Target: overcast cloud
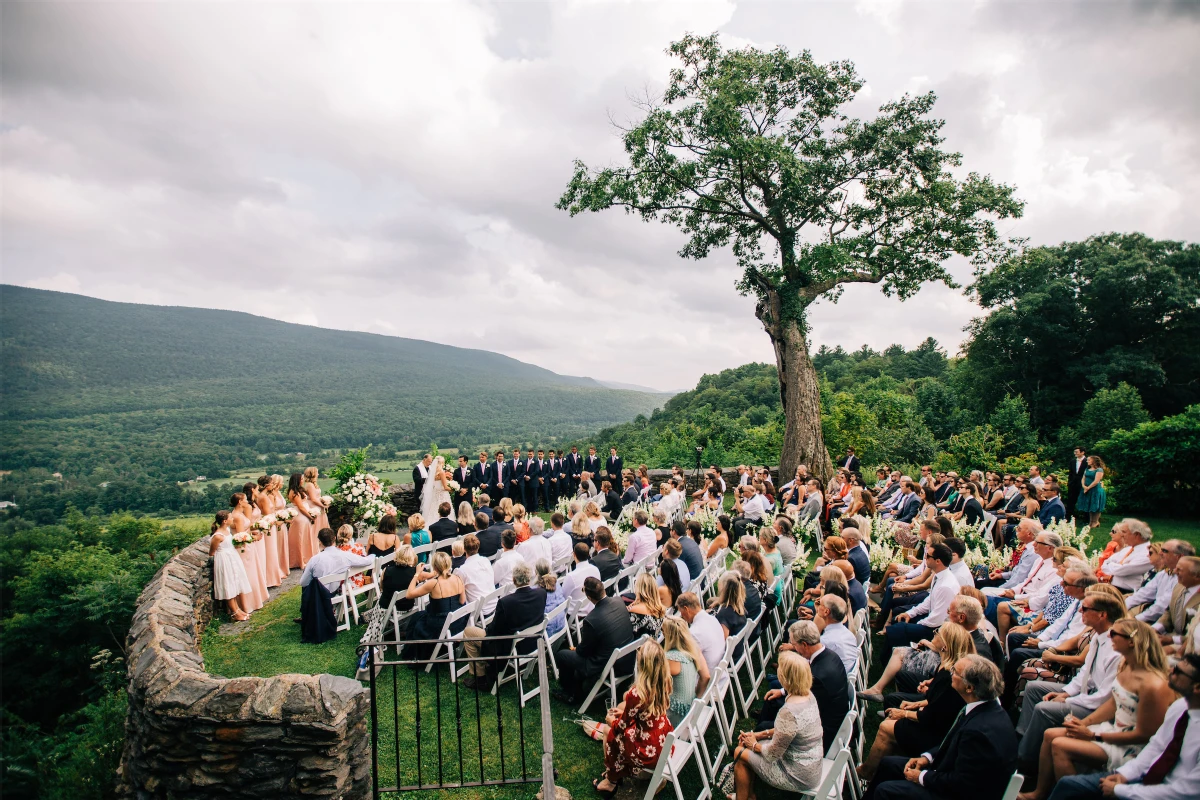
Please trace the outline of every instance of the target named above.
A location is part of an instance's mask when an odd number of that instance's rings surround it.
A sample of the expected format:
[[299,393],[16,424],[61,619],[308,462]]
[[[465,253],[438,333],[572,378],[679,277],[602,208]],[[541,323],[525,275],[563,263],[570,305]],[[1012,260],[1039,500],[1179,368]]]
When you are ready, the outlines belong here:
[[[572,218],[553,208],[577,157],[598,165],[620,158],[620,143],[608,120],[635,118],[629,95],[661,89],[672,64],[663,49],[684,32],[721,32],[725,44],[808,49],[820,60],[851,59],[867,83],[854,108],[862,116],[905,92],[935,90],[949,146],[964,152],[965,167],[1016,185],[1027,206],[1024,219],[1005,225],[1005,233],[1049,244],[1111,230],[1199,240],[1200,124],[1200,18],[1193,3],[873,2],[555,2],[551,3],[453,2],[390,4],[1,4],[3,106],[0,118],[0,276],[4,282],[139,302],[235,309],[293,322],[398,335],[496,351],[561,372],[670,389],[690,388],[701,374],[773,357],[749,300],[735,294],[736,266],[727,252],[698,263],[679,259],[680,232],[615,211]],[[930,334],[955,353],[976,307],[957,291],[933,285],[905,304],[857,284],[837,304],[819,303],[812,316],[812,346],[915,345]],[[607,349],[572,331],[618,334]]]

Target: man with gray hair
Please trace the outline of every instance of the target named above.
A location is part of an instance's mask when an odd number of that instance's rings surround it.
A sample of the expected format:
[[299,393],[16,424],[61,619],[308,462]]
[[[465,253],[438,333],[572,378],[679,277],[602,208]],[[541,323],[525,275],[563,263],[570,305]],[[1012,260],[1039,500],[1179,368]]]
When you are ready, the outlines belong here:
[[1000,673],[992,661],[973,653],[957,661],[953,668],[952,685],[965,704],[949,731],[938,746],[914,758],[887,756],[882,759],[865,795],[866,800],[925,800],[970,797],[980,800],[1000,800],[1016,767],[1017,742],[1011,722],[997,701],[1002,685]]
[[1157,570],[1151,579],[1126,598],[1126,609],[1132,611],[1141,607],[1136,616],[1137,620],[1152,624],[1157,621],[1167,609],[1173,591],[1178,582],[1175,570],[1181,557],[1195,555],[1195,548],[1189,543],[1175,538],[1162,543],[1161,553],[1157,556],[1160,560]]
[[1102,581],[1111,582],[1113,586],[1127,593],[1138,589],[1145,575],[1151,569],[1149,546],[1152,535],[1151,529],[1145,522],[1132,518],[1125,518],[1115,525],[1114,529],[1120,530],[1123,547],[1106,560],[1098,575]]
[[831,594],[825,594],[816,602],[816,625],[821,632],[821,640],[823,644],[838,655],[844,666],[846,675],[853,675],[860,654],[856,638],[844,624],[848,611],[847,603],[841,598]]
[[1153,626],[1166,650],[1167,654],[1178,657],[1184,653],[1184,637],[1191,621],[1200,608],[1200,558],[1188,556],[1180,559],[1176,568],[1178,584],[1173,591],[1167,608],[1162,616]]
[[[464,649],[468,658],[504,658],[510,654],[513,639],[492,637],[508,637],[544,622],[547,591],[539,586],[531,586],[535,569],[523,561],[513,566],[511,578],[516,590],[497,601],[495,614],[485,630],[471,625],[465,629],[463,636]],[[471,661],[468,666],[471,674],[462,682],[464,686],[485,691],[490,690],[494,672],[503,669],[504,661]],[[518,654],[529,654],[536,646],[536,635],[519,640],[517,647]]]
[[[797,653],[808,661],[813,679],[812,692],[817,702],[822,725],[824,751],[828,751],[850,707],[848,683],[842,662],[837,655],[822,644],[820,631],[814,622],[805,620],[793,623],[788,630],[788,641],[780,645],[780,653],[789,650]],[[776,715],[783,704],[786,695],[776,675],[768,675],[769,690],[766,694],[762,711],[759,716],[756,730],[763,731],[774,727]]]

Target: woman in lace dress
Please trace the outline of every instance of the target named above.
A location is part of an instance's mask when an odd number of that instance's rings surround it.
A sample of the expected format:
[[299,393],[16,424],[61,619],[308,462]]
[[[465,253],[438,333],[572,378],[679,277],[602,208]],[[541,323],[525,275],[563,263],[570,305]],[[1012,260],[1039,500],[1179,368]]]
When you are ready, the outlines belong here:
[[814,788],[820,780],[822,759],[822,727],[816,701],[811,693],[812,675],[807,661],[797,653],[785,652],[779,657],[777,675],[788,696],[776,718],[775,727],[766,731],[742,733],[734,757],[734,793],[727,793],[731,800],[752,800],[755,796],[754,780],[756,775],[770,785],[786,791],[797,792]]
[[1034,791],[1020,794],[1017,800],[1041,800],[1049,795],[1057,781],[1080,772],[1113,772],[1138,755],[1162,723],[1167,709],[1176,697],[1167,683],[1167,660],[1155,631],[1147,624],[1131,617],[1114,622],[1110,633],[1113,650],[1123,657],[1109,699],[1095,711],[1082,719],[1068,716],[1063,727],[1050,729],[1045,732],[1039,760],[1038,784]]

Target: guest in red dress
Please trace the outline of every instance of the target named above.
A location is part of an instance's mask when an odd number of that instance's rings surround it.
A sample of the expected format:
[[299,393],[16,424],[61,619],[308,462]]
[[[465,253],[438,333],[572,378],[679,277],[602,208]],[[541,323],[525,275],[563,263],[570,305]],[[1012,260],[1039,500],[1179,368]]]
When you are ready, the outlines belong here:
[[665,738],[673,729],[667,715],[669,709],[672,683],[664,652],[656,641],[651,640],[642,645],[637,654],[636,678],[633,687],[625,694],[623,702],[609,711],[607,718],[609,728],[604,745],[605,775],[592,783],[602,796],[613,797],[622,780],[642,769],[652,769],[657,762]]

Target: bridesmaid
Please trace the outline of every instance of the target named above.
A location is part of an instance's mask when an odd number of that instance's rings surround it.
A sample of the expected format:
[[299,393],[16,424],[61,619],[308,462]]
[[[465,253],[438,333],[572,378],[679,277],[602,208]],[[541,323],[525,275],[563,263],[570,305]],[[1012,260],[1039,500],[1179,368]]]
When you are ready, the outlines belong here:
[[303,569],[318,550],[316,539],[317,530],[314,525],[318,518],[318,511],[309,504],[303,483],[303,476],[299,473],[294,473],[290,476],[287,496],[288,500],[298,512],[291,522],[288,533],[288,543],[290,560],[289,567]]
[[[256,530],[252,527],[256,540],[250,546],[255,548],[258,559],[259,574],[263,587],[268,588],[273,585],[270,581],[274,572],[268,573],[267,564],[267,555],[269,540],[266,531]],[[255,483],[248,482],[244,484],[242,493],[246,496],[249,507],[248,517],[253,526],[264,514],[258,506],[257,487]]]
[[[256,541],[238,549],[250,584],[250,591],[239,595],[239,604],[247,614],[259,609],[265,604],[267,597],[267,590],[260,567],[261,562],[260,549],[255,547]],[[250,531],[251,522],[250,518],[252,507],[243,493],[239,492],[232,495],[230,499],[231,511],[229,525],[234,534]]]
[[311,507],[318,509],[318,519],[314,522],[316,533],[330,526],[325,503],[322,499],[322,494],[318,482],[318,467],[308,467],[304,472],[304,488]]
[[[281,585],[281,573],[275,526],[272,525],[264,534],[263,541],[263,559],[265,574],[265,582],[268,589]],[[274,506],[274,501],[269,492],[270,477],[265,475],[258,478],[256,485],[247,483],[243,490],[252,498],[257,513],[254,518],[259,519],[272,513]]]
[[[287,579],[290,568],[290,561],[288,525],[282,522],[275,524],[273,537],[278,553],[278,563],[280,570],[280,581]],[[284,479],[282,475],[275,474],[270,476],[268,487],[268,494],[272,500],[271,514],[286,509],[287,503],[281,491],[284,485]]]

